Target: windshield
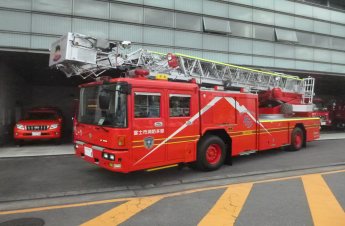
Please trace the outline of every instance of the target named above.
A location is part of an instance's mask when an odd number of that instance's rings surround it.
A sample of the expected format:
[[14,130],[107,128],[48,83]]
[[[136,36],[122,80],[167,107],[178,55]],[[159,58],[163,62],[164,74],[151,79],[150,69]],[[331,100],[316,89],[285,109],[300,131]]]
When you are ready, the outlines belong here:
[[[81,123],[97,125],[101,126],[118,127],[122,128],[127,127],[127,95],[118,91],[121,89],[121,84],[110,84],[108,85],[103,85],[87,87],[81,88],[80,95],[80,101],[78,121]],[[105,92],[109,99],[109,104],[105,109],[100,102],[100,96],[104,95]]]
[[29,112],[27,115],[26,120],[55,120],[57,119],[57,115],[55,113],[49,112]]

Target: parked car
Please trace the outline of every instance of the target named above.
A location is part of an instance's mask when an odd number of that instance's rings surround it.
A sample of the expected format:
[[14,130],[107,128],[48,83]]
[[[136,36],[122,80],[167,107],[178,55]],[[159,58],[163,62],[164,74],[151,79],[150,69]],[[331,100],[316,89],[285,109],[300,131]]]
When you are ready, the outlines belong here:
[[40,107],[31,109],[27,112],[25,118],[17,122],[14,128],[14,140],[17,145],[22,145],[23,141],[30,140],[54,140],[58,144],[60,143],[61,137],[63,118],[61,111],[59,109],[52,107]]

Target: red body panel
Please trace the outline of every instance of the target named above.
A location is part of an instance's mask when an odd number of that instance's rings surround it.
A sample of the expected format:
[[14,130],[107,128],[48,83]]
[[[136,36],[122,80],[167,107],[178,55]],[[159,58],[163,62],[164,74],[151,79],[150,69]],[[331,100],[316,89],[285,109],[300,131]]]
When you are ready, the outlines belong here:
[[[258,96],[255,94],[226,91],[200,90],[196,84],[140,79],[121,78],[111,80],[111,82],[129,82],[132,86],[132,92],[128,97],[128,128],[106,128],[107,132],[97,126],[77,123],[75,132],[76,148],[76,154],[85,160],[112,171],[121,172],[128,172],[179,163],[192,162],[196,160],[198,139],[210,131],[225,131],[232,140],[232,145],[229,150],[233,156],[239,155],[251,151],[260,151],[279,147],[290,144],[291,130],[297,126],[305,127],[307,136],[306,141],[311,141],[319,138],[320,119],[316,118],[296,118],[269,120],[259,120]],[[160,105],[160,117],[154,118],[134,118],[134,94],[143,92],[159,94],[161,98]],[[190,97],[190,116],[169,117],[169,99],[170,95],[185,95]],[[111,161],[103,158],[102,153],[115,154],[115,160]],[[147,147],[146,141],[147,137],[154,141],[152,147]],[[86,156],[91,147],[92,151],[92,157]],[[119,146],[119,141],[125,139],[125,143]]]

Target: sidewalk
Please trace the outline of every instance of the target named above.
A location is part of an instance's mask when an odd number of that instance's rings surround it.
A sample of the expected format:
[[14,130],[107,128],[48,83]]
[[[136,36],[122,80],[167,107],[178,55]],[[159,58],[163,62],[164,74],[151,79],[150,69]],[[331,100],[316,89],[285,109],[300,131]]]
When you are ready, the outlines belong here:
[[13,146],[5,147],[1,147],[0,150],[0,158],[15,157],[21,157],[40,156],[61,155],[74,154],[74,151],[73,146],[70,142],[69,144],[65,144],[59,145],[52,144],[34,145],[32,144],[20,147]]
[[[24,157],[39,156],[62,155],[74,154],[74,151],[72,143],[66,143],[61,145],[57,145],[48,143],[40,144],[34,143],[36,144],[27,144],[21,147],[11,146],[0,147],[0,158],[15,157]],[[332,132],[326,131],[321,134],[320,140],[326,140],[345,139],[345,132]]]

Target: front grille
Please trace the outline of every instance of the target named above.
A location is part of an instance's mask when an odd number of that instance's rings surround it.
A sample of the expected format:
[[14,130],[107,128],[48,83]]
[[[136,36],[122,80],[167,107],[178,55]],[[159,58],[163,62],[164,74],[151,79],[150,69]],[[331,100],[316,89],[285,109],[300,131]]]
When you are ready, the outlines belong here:
[[26,130],[31,131],[39,131],[46,130],[48,129],[48,125],[36,125],[32,126],[26,126]]

